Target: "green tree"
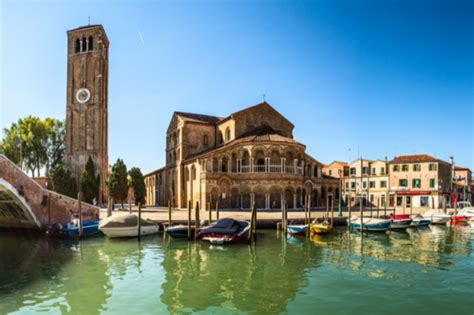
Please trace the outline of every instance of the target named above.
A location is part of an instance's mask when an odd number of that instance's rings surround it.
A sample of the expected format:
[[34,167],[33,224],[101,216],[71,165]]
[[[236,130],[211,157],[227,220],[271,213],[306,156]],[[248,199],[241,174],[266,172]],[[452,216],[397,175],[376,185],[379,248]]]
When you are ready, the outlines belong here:
[[10,127],[3,130],[3,138],[0,144],[0,152],[6,156],[10,160],[14,163],[18,165],[22,168],[21,161],[21,152],[20,154],[21,146],[21,141],[20,130],[17,124],[13,123]]
[[111,185],[111,191],[110,193],[112,198],[116,201],[121,203],[123,209],[123,205],[128,195],[127,168],[122,159],[117,159],[116,163],[112,166],[112,172],[110,177]]
[[46,146],[48,135],[46,126],[42,120],[37,117],[29,116],[18,120],[18,125],[23,146],[22,153],[23,151],[23,160],[27,169],[32,170],[32,176],[41,176],[41,167],[44,166],[47,159],[47,151]]
[[130,185],[133,190],[135,198],[135,204],[138,205],[138,202],[144,203],[146,191],[144,179],[143,175],[141,171],[138,167],[132,167],[128,173],[130,177]]
[[99,187],[97,177],[95,172],[95,168],[94,163],[90,155],[83,170],[80,180],[81,189],[83,196],[84,201],[92,204],[94,199],[98,198],[99,192]]
[[57,165],[52,171],[52,177],[51,175],[52,181],[53,190],[59,193],[73,198],[77,198],[77,187],[76,182],[74,178],[66,168],[62,165]]
[[58,165],[62,165],[64,160],[65,144],[65,130],[63,121],[50,118],[45,118],[44,123],[46,127],[47,132],[46,151],[46,162],[45,166],[46,174],[49,175],[49,171],[56,168]]

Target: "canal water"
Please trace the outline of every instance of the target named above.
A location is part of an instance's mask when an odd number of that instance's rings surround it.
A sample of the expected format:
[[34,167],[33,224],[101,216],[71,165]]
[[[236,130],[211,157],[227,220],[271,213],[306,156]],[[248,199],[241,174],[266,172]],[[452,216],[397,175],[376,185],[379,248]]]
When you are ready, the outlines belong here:
[[286,241],[274,231],[259,231],[256,247],[243,244],[219,246],[204,243],[164,239],[162,235],[146,237],[141,240],[111,240],[99,237],[80,242],[52,240],[34,235],[0,232],[0,314],[32,314],[41,312],[47,314],[188,314],[418,314],[474,314],[474,256],[473,252],[474,230],[467,227],[448,228],[443,226],[381,235],[369,235],[362,237],[339,227],[333,235],[310,240],[303,238],[291,238]]

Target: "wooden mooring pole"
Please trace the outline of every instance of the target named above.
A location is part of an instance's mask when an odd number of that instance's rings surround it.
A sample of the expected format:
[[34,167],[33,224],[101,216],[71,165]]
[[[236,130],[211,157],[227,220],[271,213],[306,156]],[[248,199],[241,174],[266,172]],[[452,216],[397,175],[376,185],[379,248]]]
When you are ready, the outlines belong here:
[[199,201],[196,202],[195,211],[195,239],[197,236],[200,224],[199,211],[200,211],[199,206]]
[[168,227],[171,227],[172,223],[172,215],[171,202],[169,199],[168,204]]
[[190,199],[188,202],[188,239],[191,239],[191,217],[192,207],[192,203]]
[[79,220],[79,237],[82,238],[83,234],[83,227],[82,204],[82,192],[79,192],[78,195],[78,202]]
[[207,206],[208,210],[208,217],[209,215],[208,222],[209,220],[208,224],[210,225],[212,222],[212,211],[211,202],[208,202]]
[[377,218],[379,218],[379,214],[380,204],[380,200],[377,196]]
[[362,197],[359,198],[360,206],[360,232],[362,238],[363,228],[363,208],[362,201],[363,201]]
[[141,237],[141,218],[142,214],[141,203],[140,201],[138,204],[138,223],[137,221],[138,229],[138,238],[140,241]]
[[220,205],[218,200],[216,203],[216,220],[219,221],[219,217],[220,217],[219,215]]

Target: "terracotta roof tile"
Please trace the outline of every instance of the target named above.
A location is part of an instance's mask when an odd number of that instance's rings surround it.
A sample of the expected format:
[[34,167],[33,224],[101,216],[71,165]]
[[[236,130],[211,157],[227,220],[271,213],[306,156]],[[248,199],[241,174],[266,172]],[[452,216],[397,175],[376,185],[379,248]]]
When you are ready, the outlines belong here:
[[430,155],[424,154],[420,154],[418,155],[407,155],[395,157],[389,162],[390,164],[403,163],[407,163],[426,162],[439,162],[449,164],[449,163],[442,160],[436,158]]
[[222,117],[212,116],[208,115],[191,113],[183,112],[175,112],[176,115],[183,117],[189,120],[194,121],[206,123],[215,124],[223,119]]

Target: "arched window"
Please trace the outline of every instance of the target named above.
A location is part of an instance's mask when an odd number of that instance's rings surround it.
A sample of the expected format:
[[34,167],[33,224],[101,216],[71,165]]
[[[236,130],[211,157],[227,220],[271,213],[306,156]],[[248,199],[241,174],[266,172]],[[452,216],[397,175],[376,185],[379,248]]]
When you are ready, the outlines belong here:
[[222,144],[223,142],[223,136],[222,132],[219,131],[219,144]]
[[88,40],[88,50],[91,51],[93,50],[93,38],[91,35]]
[[226,141],[229,141],[231,137],[231,132],[229,127],[227,127],[226,132]]
[[82,50],[84,53],[87,49],[87,43],[85,38],[83,38],[82,41]]
[[81,42],[80,44],[80,40],[78,37],[76,40],[75,47],[75,51],[76,53],[80,52]]
[[207,146],[208,144],[208,135],[204,135],[203,138],[203,145]]

